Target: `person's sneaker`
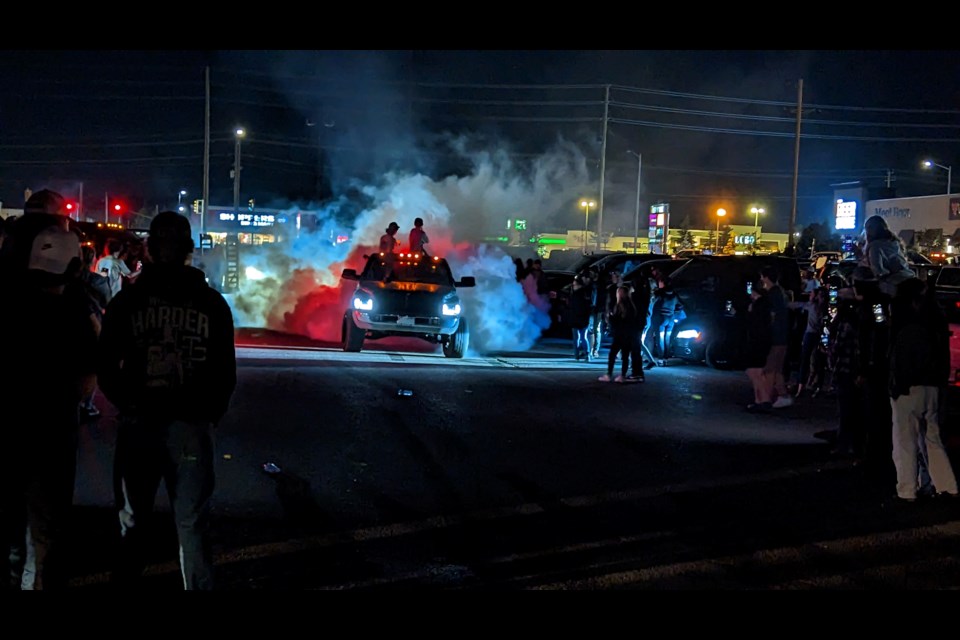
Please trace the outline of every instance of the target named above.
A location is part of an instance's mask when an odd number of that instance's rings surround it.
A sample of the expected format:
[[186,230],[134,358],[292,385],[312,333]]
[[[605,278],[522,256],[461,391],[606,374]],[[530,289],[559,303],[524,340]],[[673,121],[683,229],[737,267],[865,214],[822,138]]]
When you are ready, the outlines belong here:
[[618,375],[614,378],[614,382],[617,383],[624,383],[625,380],[623,376],[622,375]]
[[633,374],[627,377],[627,381],[630,382],[637,382],[637,383],[645,381],[645,376],[642,374]]
[[746,408],[747,412],[761,413],[769,411],[772,407],[771,403],[765,402],[763,403],[752,403],[747,405]]
[[611,379],[609,375],[605,374],[601,375],[598,379],[598,381],[605,382],[609,382]]
[[99,416],[100,412],[95,405],[85,406],[81,404],[81,411],[83,415],[87,418],[91,418]]
[[785,408],[792,406],[794,402],[793,398],[788,395],[778,397],[771,406],[775,409]]

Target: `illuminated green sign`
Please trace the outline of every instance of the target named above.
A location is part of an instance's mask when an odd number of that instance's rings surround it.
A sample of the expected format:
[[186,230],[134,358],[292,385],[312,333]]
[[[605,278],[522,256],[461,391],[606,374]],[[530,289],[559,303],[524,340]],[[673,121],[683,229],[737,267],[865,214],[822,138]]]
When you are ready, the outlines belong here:
[[566,244],[566,239],[561,238],[557,239],[551,238],[540,238],[539,240],[535,238],[531,238],[530,242],[538,242],[542,245],[559,245]]

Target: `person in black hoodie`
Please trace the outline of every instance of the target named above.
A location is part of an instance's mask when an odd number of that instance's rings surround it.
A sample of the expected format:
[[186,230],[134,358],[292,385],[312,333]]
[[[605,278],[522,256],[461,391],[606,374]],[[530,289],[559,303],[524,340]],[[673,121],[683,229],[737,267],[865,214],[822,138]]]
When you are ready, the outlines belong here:
[[97,372],[100,390],[120,413],[114,465],[115,498],[120,520],[121,542],[113,577],[116,584],[129,584],[143,574],[143,527],[149,524],[160,479],[164,480],[176,524],[184,589],[205,591],[214,587],[212,553],[209,535],[210,500],[214,489],[214,429],[228,408],[236,383],[236,362],[232,311],[223,297],[206,283],[203,272],[188,264],[194,248],[188,219],[172,211],[163,211],[152,220],[146,247],[149,259],[136,283],[122,289],[110,302],[105,313],[98,347]]

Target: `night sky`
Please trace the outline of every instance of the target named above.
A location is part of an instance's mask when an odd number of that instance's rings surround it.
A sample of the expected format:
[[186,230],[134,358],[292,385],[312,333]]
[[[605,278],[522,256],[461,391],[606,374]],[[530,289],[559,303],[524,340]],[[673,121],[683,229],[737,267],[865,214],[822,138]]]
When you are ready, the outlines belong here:
[[[727,222],[753,224],[748,208],[761,205],[770,213],[764,228],[786,232],[792,204],[798,80],[803,79],[803,108],[797,196],[798,226],[830,218],[833,184],[861,180],[877,191],[891,183],[897,196],[933,195],[946,191],[946,171],[920,169],[927,156],[948,167],[960,156],[960,59],[955,51],[598,51],[298,51],[7,51],[0,53],[0,196],[5,207],[22,207],[24,189],[55,188],[71,198],[83,193],[86,213],[103,210],[105,193],[135,209],[175,208],[180,188],[188,191],[187,201],[200,197],[203,185],[205,68],[209,66],[211,85],[210,203],[232,204],[233,127],[243,125],[249,132],[242,144],[241,203],[251,198],[263,207],[320,207],[339,201],[338,215],[348,217],[365,206],[369,189],[399,176],[420,174],[436,182],[489,173],[499,185],[527,181],[529,190],[545,194],[540,205],[522,213],[539,232],[583,227],[583,211],[575,203],[580,196],[599,198],[605,86],[610,84],[604,198],[604,230],[632,231],[637,193],[637,152],[641,153],[641,208],[658,201],[670,203],[674,228],[686,218],[692,226],[712,226],[719,205],[732,212]],[[570,191],[566,200],[547,197],[560,182]]]

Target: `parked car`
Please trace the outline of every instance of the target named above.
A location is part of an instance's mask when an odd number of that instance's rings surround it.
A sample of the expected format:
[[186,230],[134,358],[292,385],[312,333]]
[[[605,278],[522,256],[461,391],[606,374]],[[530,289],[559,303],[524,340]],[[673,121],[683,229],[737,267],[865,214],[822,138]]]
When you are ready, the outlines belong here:
[[[822,256],[811,265],[814,269],[818,279],[825,284],[834,276],[838,276],[845,281],[849,282],[853,272],[860,262],[854,259],[846,259],[838,261],[831,261]],[[939,272],[945,266],[926,260],[919,262],[914,262],[911,256],[920,254],[913,252],[908,252],[908,260],[910,268],[916,273],[919,278],[925,281],[935,281]]]
[[566,250],[555,250],[550,253],[550,258],[543,261],[544,268],[554,270],[571,271],[576,273],[604,258],[613,255],[621,255],[627,253],[623,251],[602,250],[584,253],[582,251]]
[[934,282],[934,293],[937,301],[951,323],[960,323],[960,266],[942,266]]
[[589,268],[596,269],[599,275],[599,282],[606,285],[609,281],[609,273],[615,270],[625,276],[642,264],[650,261],[657,260],[670,259],[662,254],[640,253],[635,254],[631,253],[620,253],[607,256],[597,261],[588,267],[582,268],[576,271],[577,275],[583,273]]
[[[739,358],[746,335],[745,318],[752,288],[760,286],[760,271],[767,264],[777,268],[781,285],[789,297],[799,301],[802,289],[799,266],[794,258],[774,255],[750,256],[696,256],[672,273],[671,281],[686,316],[676,324],[670,349],[673,356],[694,362],[704,362],[712,368],[743,368]],[[802,323],[792,322],[792,326],[802,328]]]

